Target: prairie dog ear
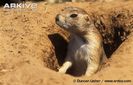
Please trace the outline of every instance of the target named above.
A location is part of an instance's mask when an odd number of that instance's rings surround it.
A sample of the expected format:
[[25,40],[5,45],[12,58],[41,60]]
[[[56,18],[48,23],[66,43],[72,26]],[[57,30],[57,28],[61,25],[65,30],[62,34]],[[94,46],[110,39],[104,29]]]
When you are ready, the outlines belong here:
[[90,20],[92,19],[88,16],[90,15],[85,14],[87,15],[84,15],[85,20],[88,22],[92,21]]
[[90,19],[88,15],[86,15],[88,14],[84,15],[84,17],[86,21],[90,21]]
[[85,16],[84,14],[84,17],[88,24],[89,24],[93,23],[91,17],[90,16],[86,14]]

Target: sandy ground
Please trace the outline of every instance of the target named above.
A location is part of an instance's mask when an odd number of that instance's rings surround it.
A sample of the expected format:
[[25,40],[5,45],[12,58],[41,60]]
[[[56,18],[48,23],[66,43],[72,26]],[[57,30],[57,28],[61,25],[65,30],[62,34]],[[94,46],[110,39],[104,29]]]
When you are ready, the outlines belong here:
[[[21,11],[11,10],[6,10],[1,7],[0,10],[0,85],[133,85],[133,68],[132,70],[133,64],[133,34],[130,34],[127,40],[121,44],[117,50],[113,54],[111,58],[108,62],[108,64],[104,65],[103,69],[102,69],[92,77],[82,76],[84,77],[74,77],[70,75],[57,73],[57,69],[59,68],[63,61],[66,51],[67,42],[67,38],[69,34],[64,31],[57,26],[54,19],[56,14],[63,8],[67,6],[73,6],[80,7],[86,10],[87,11],[91,11],[91,10],[100,12],[101,13],[107,13],[105,12],[112,10],[110,9],[115,9],[123,7],[128,9],[133,8],[132,4],[133,4],[132,0],[131,2],[125,2],[103,3],[73,3],[55,4],[47,5],[43,2],[38,3],[38,7],[37,10],[33,11],[29,11],[25,10]],[[77,79],[84,80],[100,80],[100,82],[91,82],[93,81],[87,82],[73,82],[79,80]],[[105,80],[127,80],[127,82],[105,82]]]

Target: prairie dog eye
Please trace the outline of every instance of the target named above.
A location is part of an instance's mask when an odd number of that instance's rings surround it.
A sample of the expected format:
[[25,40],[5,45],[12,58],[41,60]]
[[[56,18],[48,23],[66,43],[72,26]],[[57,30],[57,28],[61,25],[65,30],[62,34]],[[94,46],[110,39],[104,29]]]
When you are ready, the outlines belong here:
[[77,14],[71,14],[70,16],[71,18],[75,18],[79,15]]

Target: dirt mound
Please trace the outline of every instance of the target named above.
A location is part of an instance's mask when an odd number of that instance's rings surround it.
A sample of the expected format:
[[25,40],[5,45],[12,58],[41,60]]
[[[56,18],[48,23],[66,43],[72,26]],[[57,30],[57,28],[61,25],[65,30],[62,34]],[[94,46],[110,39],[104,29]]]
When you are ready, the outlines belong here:
[[[46,5],[45,3],[41,2],[42,3],[38,3],[38,7],[36,11],[27,10],[19,11],[11,9],[10,10],[6,10],[1,7],[0,10],[0,65],[0,85],[8,85],[6,84],[13,85],[74,85],[75,83],[73,81],[78,78],[76,78],[65,74],[61,74],[56,72],[62,63],[66,54],[67,41],[68,33],[58,27],[55,23],[54,19],[57,13],[63,8],[67,6],[73,6],[80,7],[86,10],[88,13],[92,11],[97,13],[100,14],[111,13],[108,11],[113,10],[119,10],[120,8],[129,9],[133,9],[132,2],[128,2],[100,3],[70,3],[58,4]],[[78,79],[96,79],[105,80],[109,79],[116,80],[132,80],[133,72],[132,68],[133,66],[133,57],[132,59],[133,53],[133,46],[132,48],[133,42],[133,35],[131,34],[125,42],[119,47],[117,51],[113,53],[112,57],[108,63],[110,64],[105,65],[101,71],[100,71],[93,76],[89,78],[85,76]],[[104,85],[110,84],[111,85],[115,85],[116,83],[107,83],[103,82]],[[125,85],[132,85],[132,82],[125,82],[127,83],[123,83]],[[89,82],[90,83],[80,83],[83,84],[94,84]],[[118,84],[122,85],[121,84],[121,83],[117,83]],[[96,84],[99,85],[99,83]]]

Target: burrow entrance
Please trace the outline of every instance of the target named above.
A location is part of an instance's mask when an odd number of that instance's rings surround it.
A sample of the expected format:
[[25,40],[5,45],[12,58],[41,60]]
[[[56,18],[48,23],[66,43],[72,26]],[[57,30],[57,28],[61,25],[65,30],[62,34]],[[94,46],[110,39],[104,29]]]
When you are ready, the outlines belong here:
[[[48,36],[50,40],[55,48],[56,59],[58,60],[58,65],[61,66],[62,66],[63,63],[65,59],[67,53],[67,49],[68,43],[63,37],[62,35],[61,37],[61,35],[57,33],[58,34],[52,34]],[[120,45],[123,41],[121,41],[118,37],[117,35],[116,40],[117,38],[116,43],[117,44],[111,44],[113,45],[109,44],[104,44],[104,49],[108,59],[109,58],[110,58],[112,54]],[[70,68],[67,72],[67,74],[73,75],[72,70],[71,72],[72,68]],[[58,70],[57,68],[56,72]]]

